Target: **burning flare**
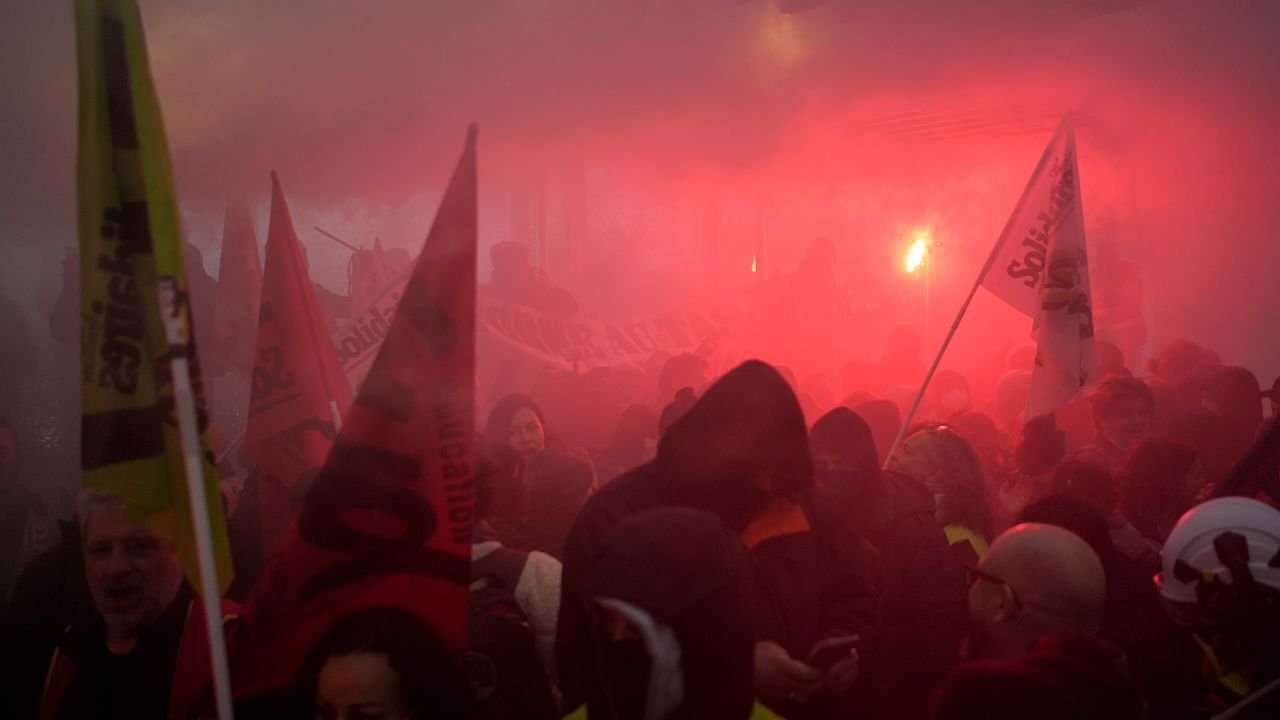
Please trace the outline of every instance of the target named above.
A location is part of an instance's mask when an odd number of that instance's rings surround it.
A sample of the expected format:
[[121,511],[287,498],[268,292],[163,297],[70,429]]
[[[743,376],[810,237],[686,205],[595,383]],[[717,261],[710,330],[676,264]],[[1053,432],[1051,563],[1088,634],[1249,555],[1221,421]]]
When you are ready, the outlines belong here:
[[918,234],[916,238],[910,247],[905,258],[904,265],[906,272],[911,273],[915,272],[923,262],[927,253],[928,247],[927,243],[928,231],[926,230]]

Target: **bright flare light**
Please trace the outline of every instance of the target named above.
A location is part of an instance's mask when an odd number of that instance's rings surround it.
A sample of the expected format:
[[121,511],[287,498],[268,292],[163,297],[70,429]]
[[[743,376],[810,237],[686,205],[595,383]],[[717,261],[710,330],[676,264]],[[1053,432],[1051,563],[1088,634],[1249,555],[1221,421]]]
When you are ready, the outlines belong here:
[[757,270],[757,262],[756,257],[753,253],[751,268],[751,272],[756,274]]
[[927,253],[928,247],[927,241],[928,237],[928,231],[927,230],[918,234],[916,238],[910,247],[904,261],[904,267],[907,273],[911,273],[915,272],[923,262]]

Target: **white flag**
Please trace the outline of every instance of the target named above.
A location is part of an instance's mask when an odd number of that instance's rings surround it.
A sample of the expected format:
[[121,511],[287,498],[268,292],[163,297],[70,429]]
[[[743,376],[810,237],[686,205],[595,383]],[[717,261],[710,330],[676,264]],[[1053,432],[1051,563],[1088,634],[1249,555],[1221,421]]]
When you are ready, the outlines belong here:
[[1067,154],[1072,153],[1070,167],[1074,169],[1074,138],[1068,118],[1064,118],[1048,145],[998,241],[981,283],[994,294],[1031,318],[1036,318],[1040,308],[1040,291],[1050,247],[1072,212],[1079,213],[1078,180],[1073,172],[1069,175],[1063,171]]
[[1064,119],[1050,141],[993,252],[981,284],[1009,304],[1035,320],[1033,334],[1038,346],[1025,415],[1027,420],[1056,411],[1076,397],[1082,387],[1096,380],[1096,359],[1088,265],[1075,138],[1069,116]]

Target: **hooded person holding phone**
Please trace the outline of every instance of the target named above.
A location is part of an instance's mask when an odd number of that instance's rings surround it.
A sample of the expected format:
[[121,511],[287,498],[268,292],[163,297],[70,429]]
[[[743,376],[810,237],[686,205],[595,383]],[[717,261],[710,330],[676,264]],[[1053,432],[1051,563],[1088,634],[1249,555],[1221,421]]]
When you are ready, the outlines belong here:
[[833,509],[812,501],[813,465],[803,416],[793,391],[774,367],[751,360],[721,377],[660,439],[657,458],[609,483],[589,499],[566,540],[557,657],[567,707],[575,707],[585,701],[585,682],[593,670],[585,652],[590,643],[590,621],[580,604],[570,601],[581,579],[592,570],[607,532],[628,516],[660,507],[689,507],[713,513],[736,534],[747,555],[752,577],[755,660],[754,681],[757,697],[784,717],[795,719],[836,716],[835,702],[849,693],[861,669],[855,645],[871,640],[877,621],[866,545]]

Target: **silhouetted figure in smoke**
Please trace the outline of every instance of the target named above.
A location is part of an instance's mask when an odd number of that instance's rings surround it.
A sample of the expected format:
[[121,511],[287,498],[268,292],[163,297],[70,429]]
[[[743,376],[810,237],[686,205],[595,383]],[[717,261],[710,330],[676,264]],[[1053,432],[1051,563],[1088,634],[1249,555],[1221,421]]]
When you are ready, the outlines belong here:
[[1246,368],[1229,366],[1212,370],[1205,379],[1203,404],[1207,408],[1216,412],[1222,417],[1225,435],[1227,457],[1232,465],[1239,460],[1252,444],[1264,419],[1261,388],[1256,376]]
[[663,363],[658,378],[658,401],[663,406],[672,401],[679,390],[686,387],[693,388],[696,393],[707,384],[709,366],[705,359],[693,353],[685,353],[670,358]]
[[668,429],[694,406],[697,400],[697,395],[692,387],[686,387],[677,391],[673,400],[664,407],[659,416],[658,425],[659,439],[664,435]]
[[627,407],[623,412],[609,445],[597,455],[594,462],[600,483],[606,483],[619,475],[652,459],[656,452],[659,417],[649,406],[636,404]]
[[561,317],[573,317],[579,308],[576,299],[566,290],[554,284],[544,271],[533,266],[528,248],[518,242],[506,241],[494,245],[490,251],[490,258],[493,268],[489,283],[480,286],[487,295],[497,299],[520,304]]
[[878,461],[883,464],[902,425],[901,413],[896,403],[889,400],[879,399],[872,399],[857,404],[851,408],[857,415],[866,421],[871,430],[877,451]]
[[59,521],[61,542],[28,562],[15,582],[8,606],[0,620],[0,705],[15,718],[34,717],[49,668],[49,659],[68,626],[79,626],[94,622],[97,615],[86,581],[81,537],[76,522]]
[[311,282],[319,306],[324,316],[324,321],[330,333],[334,332],[351,317],[353,310],[350,296],[333,292],[323,285],[315,281],[310,272],[309,254],[305,244],[298,242],[305,269]]
[[939,422],[949,422],[954,415],[971,408],[971,394],[968,381],[962,374],[953,370],[940,370],[934,376],[925,394],[919,416],[919,420],[935,420]]
[[1126,519],[1134,525],[1148,542],[1152,552],[1156,554],[1181,515],[1192,507],[1204,487],[1203,469],[1192,449],[1186,446],[1160,439],[1149,438],[1135,445],[1121,470],[1117,474],[1117,493],[1120,509]]
[[[4,287],[0,286],[0,339],[4,344],[5,350],[0,361],[0,377],[4,377],[4,386],[15,387],[30,375],[37,367],[37,356],[33,344],[33,338],[27,325],[20,305],[5,295]],[[0,403],[7,403],[7,389],[0,397]],[[5,405],[0,404],[0,409],[5,409]]]
[[20,482],[21,468],[21,453],[15,428],[6,421],[0,420],[0,613],[4,611],[10,592],[24,565],[48,549],[58,544],[59,532],[56,521],[39,498]]
[[[217,281],[206,272],[201,250],[189,241],[183,246],[183,261],[196,335],[197,348],[204,346],[211,347],[214,340],[213,321],[216,298]],[[78,251],[74,248],[66,248],[63,261],[62,286],[54,305],[50,320],[51,337],[60,342],[73,345],[80,344],[80,284]]]
[[923,343],[916,329],[909,325],[897,325],[890,331],[884,354],[880,361],[878,369],[879,381],[882,388],[897,386],[910,386],[917,387],[924,377],[926,369],[923,358]]
[[1115,242],[1103,242],[1098,245],[1096,256],[1092,260],[1090,271],[1094,300],[1093,308],[1095,325],[1100,335],[1113,343],[1121,352],[1126,363],[1131,366],[1137,359],[1137,354],[1147,341],[1147,329],[1143,313],[1143,280],[1138,266],[1121,258],[1118,247]]
[[1055,465],[1062,460],[1066,452],[1066,434],[1057,426],[1053,413],[1032,419],[1022,427],[1019,441],[1012,455],[1013,463],[994,476],[987,476],[997,528],[1003,529],[1012,525],[1015,518],[1025,506],[1048,492],[1051,482],[1050,476]]
[[1168,343],[1155,358],[1149,362],[1149,368],[1154,376],[1152,384],[1161,388],[1159,396],[1164,406],[1159,408],[1161,415],[1168,416],[1202,405],[1204,384],[1210,374],[1223,364],[1218,354],[1186,339],[1176,339]]
[[835,375],[836,343],[847,314],[847,294],[835,275],[836,250],[834,242],[826,238],[818,238],[810,243],[806,254],[794,272],[777,278],[768,285],[763,311],[769,319],[765,346],[769,354],[785,364],[798,369],[803,377],[812,374]]

